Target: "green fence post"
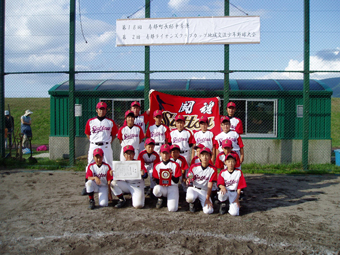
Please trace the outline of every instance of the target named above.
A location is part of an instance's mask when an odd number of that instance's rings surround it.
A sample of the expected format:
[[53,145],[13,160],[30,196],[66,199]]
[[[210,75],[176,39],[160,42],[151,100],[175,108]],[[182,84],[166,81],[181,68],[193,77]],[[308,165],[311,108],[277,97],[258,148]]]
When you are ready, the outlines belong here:
[[1,74],[0,81],[0,112],[1,116],[0,121],[0,149],[1,157],[4,158],[5,156],[5,146],[4,142],[5,128],[4,105],[5,107],[4,95],[5,81],[4,77],[5,73],[4,74],[5,50],[5,0],[2,0],[0,4],[0,20],[1,24],[0,33],[0,55],[1,53],[0,62],[0,76]]
[[[149,96],[148,98],[150,87],[150,46],[145,46],[145,69],[144,88],[144,111],[148,110],[149,108]],[[145,18],[150,18],[150,0],[145,0]]]
[[[223,115],[227,115],[226,107],[228,102],[229,102],[229,44],[225,44],[224,47],[224,96],[223,107]],[[224,14],[225,16],[229,16],[229,0],[225,0],[224,3]]]
[[70,0],[70,24],[69,47],[69,163],[71,166],[75,165],[75,98],[74,94],[75,90],[75,20],[76,16],[75,13],[75,9],[76,5],[75,0]]
[[304,106],[303,113],[303,136],[302,157],[302,161],[304,170],[308,170],[308,156],[309,151],[308,147],[309,143],[309,123],[310,103],[309,92],[310,82],[309,78],[310,67],[309,63],[310,51],[309,53],[310,47],[310,19],[309,14],[310,10],[309,9],[310,5],[309,0],[305,0],[304,3],[304,75],[303,98],[303,108]]

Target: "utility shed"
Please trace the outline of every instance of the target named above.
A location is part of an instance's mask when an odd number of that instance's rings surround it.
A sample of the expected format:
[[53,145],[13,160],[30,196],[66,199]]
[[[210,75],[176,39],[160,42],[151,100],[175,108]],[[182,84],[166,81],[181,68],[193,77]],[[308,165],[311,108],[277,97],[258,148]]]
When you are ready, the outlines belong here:
[[[303,107],[303,80],[278,80],[238,79],[230,81],[230,101],[236,102],[237,110],[235,116],[242,120],[244,129],[243,139],[245,155],[245,163],[281,163],[302,162]],[[144,96],[144,80],[133,79],[129,80],[75,80],[75,87],[76,104],[81,108],[81,116],[76,117],[76,156],[87,155],[88,142],[84,133],[86,121],[90,118],[96,116],[95,108],[98,101],[105,101],[108,105],[108,117],[113,118],[120,127],[123,123],[125,111],[129,109],[132,101],[140,101],[143,110]],[[310,98],[309,163],[330,163],[331,157],[331,100],[332,90],[320,81],[316,80],[310,80]],[[68,100],[69,81],[53,86],[49,91],[51,98],[51,114],[50,155],[51,159],[61,158],[63,154],[68,154],[68,113],[69,109]],[[168,94],[192,97],[213,97],[218,96],[223,100],[224,83],[223,79],[150,79],[150,88]],[[114,153],[114,159],[118,159],[119,151],[119,142],[115,141],[113,145]],[[256,124],[260,118],[262,125]],[[222,106],[219,112],[223,113]]]

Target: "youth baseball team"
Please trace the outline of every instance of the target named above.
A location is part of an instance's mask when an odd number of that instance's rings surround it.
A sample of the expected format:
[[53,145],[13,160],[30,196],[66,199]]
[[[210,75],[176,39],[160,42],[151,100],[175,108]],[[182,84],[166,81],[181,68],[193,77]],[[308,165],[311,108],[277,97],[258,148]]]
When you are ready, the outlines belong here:
[[[221,132],[217,135],[208,130],[209,122],[207,116],[200,116],[199,121],[200,130],[193,133],[185,127],[185,117],[178,113],[175,118],[176,129],[170,131],[169,127],[162,123],[162,110],[157,110],[152,113],[148,111],[140,115],[141,107],[139,101],[134,101],[131,105],[131,109],[125,112],[125,122],[119,130],[113,120],[106,117],[107,107],[106,102],[99,102],[96,107],[97,116],[88,120],[85,129],[85,133],[90,142],[86,172],[85,189],[83,193],[89,196],[89,209],[95,209],[94,193],[98,193],[99,206],[106,206],[114,194],[118,199],[118,203],[114,206],[119,209],[127,203],[124,194],[131,194],[133,207],[142,208],[145,204],[145,195],[157,199],[156,208],[160,209],[166,197],[168,211],[177,211],[179,200],[179,182],[186,193],[186,200],[189,204],[189,210],[194,213],[200,204],[204,213],[209,214],[213,213],[213,202],[220,204],[219,213],[224,215],[227,211],[234,216],[239,215],[240,199],[246,186],[245,179],[241,170],[241,165],[244,159],[243,143],[240,135],[243,131],[242,121],[234,116],[236,108],[235,102],[228,102],[227,107],[228,116],[220,116]],[[121,145],[120,161],[141,160],[140,179],[132,180],[116,180],[114,171],[112,170],[113,160],[113,154],[111,144],[117,136]],[[150,188],[145,192],[144,182],[146,178],[150,178]],[[149,126],[146,131],[146,126],[151,116],[155,119],[155,124]],[[192,146],[192,153],[189,152]]]

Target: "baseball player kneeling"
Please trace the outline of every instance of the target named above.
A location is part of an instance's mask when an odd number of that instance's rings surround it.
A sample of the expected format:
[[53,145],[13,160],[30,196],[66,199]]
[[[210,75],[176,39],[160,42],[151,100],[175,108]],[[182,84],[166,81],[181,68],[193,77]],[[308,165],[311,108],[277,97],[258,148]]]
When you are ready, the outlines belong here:
[[221,171],[219,175],[217,184],[220,190],[218,193],[218,198],[221,203],[220,208],[220,214],[225,214],[227,211],[227,207],[226,202],[229,198],[229,213],[233,216],[239,216],[239,210],[240,206],[239,197],[242,189],[246,187],[246,183],[242,171],[234,168],[236,163],[236,157],[232,154],[228,154],[225,158],[225,164],[226,168]]
[[161,208],[163,203],[163,197],[167,197],[167,203],[168,211],[178,211],[179,194],[178,183],[181,175],[181,170],[179,164],[175,162],[170,160],[170,145],[165,144],[161,146],[160,151],[162,161],[154,166],[153,173],[153,177],[157,185],[153,188],[153,193],[158,199],[156,206],[157,209]]
[[111,169],[110,165],[103,162],[103,150],[100,148],[96,148],[93,152],[93,157],[95,162],[88,165],[86,175],[86,184],[85,182],[86,191],[89,196],[90,201],[89,202],[90,204],[89,209],[95,209],[94,192],[98,192],[99,202],[99,206],[108,206],[108,184],[112,180]]
[[[110,187],[114,195],[118,197],[119,199],[118,203],[114,206],[117,208],[120,208],[124,206],[126,202],[126,200],[123,193],[130,193],[132,198],[132,206],[136,208],[140,208],[144,207],[145,202],[144,187],[144,179],[148,177],[147,171],[143,165],[141,165],[141,170],[142,180],[128,180],[124,181],[120,180],[110,182]],[[135,148],[131,145],[126,145],[123,149],[125,160],[128,161],[134,160],[135,154]]]
[[189,204],[189,208],[191,212],[195,212],[196,208],[194,202],[198,198],[202,206],[204,213],[209,214],[213,213],[213,206],[212,201],[210,197],[213,183],[217,181],[217,171],[216,167],[209,163],[212,157],[212,153],[210,149],[206,147],[203,147],[200,152],[199,156],[201,163],[197,163],[191,166],[188,172],[187,186],[192,182],[192,186],[187,189],[186,200]]

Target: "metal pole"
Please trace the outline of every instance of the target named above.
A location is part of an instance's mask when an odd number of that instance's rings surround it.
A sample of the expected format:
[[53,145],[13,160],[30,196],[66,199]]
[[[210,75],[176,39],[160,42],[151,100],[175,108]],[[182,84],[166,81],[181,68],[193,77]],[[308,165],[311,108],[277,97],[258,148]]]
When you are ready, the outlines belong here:
[[[144,109],[145,111],[148,110],[149,106],[149,96],[148,98],[150,87],[150,46],[145,46],[145,66],[144,91]],[[150,18],[150,0],[145,0],[145,18]]]
[[[225,44],[224,47],[224,94],[223,111],[223,115],[227,115],[226,107],[228,102],[229,102],[229,61],[229,44]],[[229,0],[225,0],[224,3],[224,14],[225,16],[229,16]]]
[[4,95],[5,84],[5,80],[4,76],[5,74],[4,69],[5,55],[5,0],[2,0],[0,4],[0,9],[1,7],[0,14],[0,27],[1,25],[0,32],[0,64],[0,76],[1,74],[0,81],[0,112],[1,116],[0,121],[0,149],[1,157],[4,158],[5,156],[5,146],[4,142],[5,126],[4,108],[5,104]]
[[309,92],[310,82],[309,78],[310,68],[310,64],[309,60],[310,56],[310,15],[309,17],[310,11],[310,0],[305,0],[304,3],[304,75],[303,98],[303,105],[304,109],[303,118],[303,134],[302,157],[302,161],[304,170],[308,170],[308,158],[309,150],[308,146],[309,142],[309,124],[310,102],[310,98]]
[[76,14],[75,12],[76,4],[75,0],[70,0],[70,23],[69,46],[69,162],[71,166],[75,165],[75,133],[76,135],[75,128],[75,98],[74,94],[75,90],[75,31],[76,23],[75,25]]

